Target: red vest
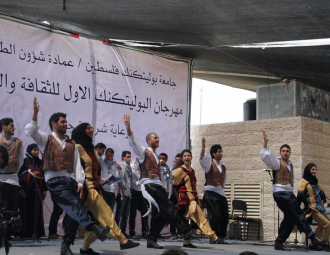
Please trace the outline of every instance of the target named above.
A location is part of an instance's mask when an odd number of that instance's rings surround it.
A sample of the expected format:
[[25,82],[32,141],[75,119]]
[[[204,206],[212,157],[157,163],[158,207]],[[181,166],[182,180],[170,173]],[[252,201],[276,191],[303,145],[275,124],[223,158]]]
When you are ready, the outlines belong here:
[[288,168],[285,162],[281,159],[279,159],[280,163],[280,169],[277,171],[276,172],[275,183],[285,185],[287,185],[289,182],[293,188],[293,167],[291,164],[291,172]]
[[212,161],[209,173],[205,173],[205,177],[206,181],[205,185],[208,185],[217,186],[221,185],[222,188],[224,188],[224,184],[226,171],[226,168],[222,163],[221,167],[222,171],[221,174],[215,162],[212,159]]
[[145,152],[145,159],[141,165],[141,168],[142,178],[146,178],[153,179],[158,176],[161,181],[160,163],[157,164],[157,162],[152,152],[146,149]]
[[75,143],[73,140],[69,139],[65,140],[66,144],[64,151],[61,146],[52,135],[48,135],[48,141],[43,155],[44,167],[45,170],[50,170],[55,171],[59,170],[64,169],[68,170],[69,174],[73,172],[73,166],[75,147]]

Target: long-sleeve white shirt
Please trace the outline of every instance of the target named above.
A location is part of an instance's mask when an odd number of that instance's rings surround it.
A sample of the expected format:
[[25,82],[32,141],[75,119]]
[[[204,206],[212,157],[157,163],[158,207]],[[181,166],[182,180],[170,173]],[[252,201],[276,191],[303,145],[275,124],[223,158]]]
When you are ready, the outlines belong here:
[[[117,164],[115,160],[110,161],[105,158],[100,164],[101,168],[101,178],[105,178],[108,179],[112,176],[119,177],[118,173],[118,169],[114,166]],[[116,182],[109,185],[104,185],[102,186],[105,191],[108,192],[116,193],[118,189],[118,183]]]
[[[276,170],[276,171],[280,169],[280,163],[279,158],[277,158],[274,152],[269,148],[264,148],[260,151],[261,159],[266,165],[266,166],[272,170]],[[284,191],[289,192],[293,192],[293,188],[291,184],[289,183],[286,185],[278,184],[274,184],[273,187],[273,193],[278,192]],[[290,159],[287,164],[285,161],[284,161],[290,171],[292,171],[291,167],[292,165],[292,163]],[[293,178],[294,179],[294,171],[293,173]],[[292,181],[293,182],[294,180],[293,180]]]
[[[146,148],[142,146],[139,146],[135,140],[134,136],[132,135],[133,136],[128,136],[128,139],[130,147],[132,148],[136,156],[139,160],[141,164],[144,162],[145,158],[145,152]],[[151,183],[160,185],[164,187],[163,183],[160,181],[158,177],[153,178],[155,179],[143,178],[140,181],[140,183],[146,184]],[[158,155],[154,152],[152,148],[148,147],[147,149],[152,152],[154,156],[157,163],[158,164],[159,164],[159,160]]]
[[[0,169],[0,182],[6,183],[18,186],[20,186],[19,184],[18,177],[18,173],[20,169],[20,168],[23,164],[24,160],[24,154],[23,145],[21,145],[21,147],[19,151],[19,159],[17,172],[13,174],[8,173],[8,171],[7,167]],[[3,137],[0,132],[0,137],[3,138],[7,145],[10,145],[13,141],[15,138],[14,136],[10,136],[12,137],[8,140],[7,141],[5,137]]]
[[[75,145],[74,157],[73,168],[73,173],[69,173],[67,169],[61,169],[57,171],[53,171],[48,169],[44,169],[44,174],[46,183],[51,178],[67,176],[72,178],[76,180],[79,186],[83,186],[85,178],[85,174],[81,164],[79,151]],[[38,145],[41,152],[43,153],[46,147],[48,139],[48,134],[40,131],[38,125],[37,121],[32,120],[31,123],[28,123],[25,128],[25,134],[33,139]],[[60,144],[62,149],[65,149],[67,137],[65,137],[63,141],[58,137],[56,133],[52,132],[52,134],[56,141]]]
[[[205,172],[206,173],[210,172],[212,161],[210,154],[205,153],[203,158],[202,160],[200,156],[199,160],[200,164]],[[221,185],[216,186],[210,185],[206,185],[205,187],[205,191],[212,191],[217,193],[220,195],[225,197],[226,196],[223,188]],[[222,173],[222,167],[221,161],[219,164],[214,158],[213,161],[216,165],[219,170],[220,173]],[[227,171],[226,170],[224,182],[224,187],[226,183],[227,174]]]
[[132,189],[134,189],[136,191],[141,191],[141,185],[138,184],[140,184],[141,172],[139,162],[138,163],[135,159],[131,164],[132,172]]
[[172,178],[172,173],[167,164],[166,163],[163,167],[161,164],[160,168],[161,172],[161,181],[162,181],[165,188],[167,193],[168,192],[171,193],[171,184],[173,183]]

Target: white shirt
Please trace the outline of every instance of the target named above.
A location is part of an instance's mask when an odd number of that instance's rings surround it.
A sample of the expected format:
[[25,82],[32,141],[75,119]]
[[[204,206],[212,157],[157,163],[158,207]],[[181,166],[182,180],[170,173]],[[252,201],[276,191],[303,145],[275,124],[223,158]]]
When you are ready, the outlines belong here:
[[[19,170],[22,165],[23,165],[24,160],[23,143],[19,151],[19,155],[18,168],[16,172],[12,174],[6,174],[6,172],[8,173],[8,171],[7,167],[0,169],[0,182],[6,183],[19,186],[18,175]],[[11,137],[8,141],[3,137],[1,133],[0,132],[0,137],[4,139],[5,143],[8,145],[10,145],[16,137],[12,136]]]
[[[73,173],[69,173],[66,169],[62,169],[57,171],[53,171],[48,169],[44,169],[44,174],[46,183],[51,178],[67,176],[72,178],[76,180],[79,186],[83,186],[85,178],[85,174],[81,164],[79,151],[75,145],[73,168]],[[38,125],[37,121],[32,120],[31,123],[28,123],[25,128],[25,134],[33,139],[38,145],[42,154],[46,147],[48,140],[48,134],[40,131]],[[52,132],[52,134],[56,141],[60,144],[62,149],[65,149],[67,137],[65,137],[63,141],[58,137],[56,133]]]
[[[205,153],[203,158],[202,160],[200,156],[199,160],[200,164],[205,172],[206,173],[210,172],[212,161],[210,154]],[[222,196],[226,197],[223,187],[220,185],[216,186],[210,185],[206,185],[205,187],[205,191],[212,191],[217,193]],[[216,165],[219,170],[220,174],[222,173],[222,166],[221,161],[219,164],[214,158],[213,161]],[[227,171],[226,170],[224,182],[224,187],[226,183],[227,174]]]
[[134,189],[136,191],[141,191],[141,185],[139,185],[141,176],[141,172],[139,164],[140,163],[135,160],[131,163],[132,173],[132,189]]
[[[261,159],[266,165],[266,166],[272,170],[276,170],[276,171],[280,169],[280,162],[273,151],[269,148],[264,148],[260,151]],[[278,192],[284,191],[287,192],[293,192],[293,188],[291,184],[289,182],[287,185],[277,184],[277,183],[273,185],[273,193]],[[287,164],[285,161],[284,161],[290,171],[291,171],[291,167],[292,163],[290,159]],[[293,173],[293,180],[294,178],[294,171]]]
[[[139,146],[135,140],[134,136],[132,135],[133,136],[128,136],[128,139],[130,147],[132,148],[137,158],[139,159],[141,165],[144,162],[145,158],[145,147],[141,146]],[[140,181],[141,185],[143,183],[147,184],[151,183],[160,185],[164,187],[163,183],[160,181],[158,177],[153,178],[155,179],[143,178]],[[154,156],[157,163],[158,164],[159,164],[159,160],[158,155],[154,152],[152,148],[148,147],[147,149],[152,152]]]
[[[112,176],[119,177],[118,174],[118,169],[114,166],[117,164],[115,160],[110,161],[105,158],[100,164],[101,168],[101,178],[105,178],[108,179]],[[107,192],[109,192],[116,193],[118,189],[118,183],[116,182],[109,185],[106,184],[101,187]]]

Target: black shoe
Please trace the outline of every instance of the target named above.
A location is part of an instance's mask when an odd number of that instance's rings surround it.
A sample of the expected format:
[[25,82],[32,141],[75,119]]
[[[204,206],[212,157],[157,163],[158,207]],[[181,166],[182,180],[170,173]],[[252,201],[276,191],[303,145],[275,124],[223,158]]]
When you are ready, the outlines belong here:
[[62,242],[61,246],[60,255],[73,255],[73,254],[69,247],[66,243]]
[[328,245],[326,245],[322,247],[323,249],[323,251],[330,252],[330,246]]
[[327,240],[323,240],[319,238],[315,235],[313,239],[312,237],[312,242],[314,247],[325,245],[326,245],[328,241]]
[[198,247],[190,243],[186,244],[183,244],[183,247],[190,248],[196,248]]
[[283,245],[283,243],[277,242],[275,242],[274,249],[277,250],[291,251],[292,250],[288,248]]
[[321,251],[323,250],[323,247],[321,246],[317,246],[315,247],[311,245],[310,244],[308,248],[310,249],[308,250]]
[[80,254],[85,254],[96,255],[100,255],[100,253],[94,251],[93,249],[89,248],[89,249],[85,251],[85,250],[80,249]]
[[225,239],[226,238],[221,238],[219,236],[217,240],[214,240],[210,239],[210,244],[226,244]]
[[121,250],[128,249],[136,247],[140,245],[140,243],[136,243],[130,240],[127,240],[127,243],[123,244],[120,244],[120,248]]
[[184,239],[185,240],[200,239],[201,237],[202,236],[195,233],[191,230],[189,232],[183,235]]
[[92,226],[92,231],[94,231],[98,239],[100,239],[102,242],[106,240],[106,235],[109,233],[110,229],[108,226],[102,227],[101,227],[96,224],[95,224],[93,225]]
[[163,249],[163,246],[160,246],[156,243],[158,242],[147,242],[147,248],[162,249]]

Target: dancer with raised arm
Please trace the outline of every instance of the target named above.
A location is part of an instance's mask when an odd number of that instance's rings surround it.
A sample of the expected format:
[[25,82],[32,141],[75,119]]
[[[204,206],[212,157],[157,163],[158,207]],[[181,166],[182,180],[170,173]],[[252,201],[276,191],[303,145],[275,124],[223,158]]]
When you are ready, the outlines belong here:
[[[201,207],[197,192],[195,171],[191,168],[192,154],[190,150],[186,149],[182,151],[182,156],[181,160],[177,166],[177,169],[173,175],[173,188],[174,192],[177,196],[178,203],[175,206],[179,213],[188,220],[189,219],[193,220],[202,232],[210,239],[212,244],[222,244],[223,240],[216,235],[215,231],[212,230]],[[198,248],[190,242],[190,240],[185,240],[183,246],[189,248]]]
[[[161,180],[160,164],[156,150],[159,145],[159,136],[155,133],[150,133],[146,136],[147,148],[138,145],[131,130],[130,123],[130,115],[124,115],[124,122],[126,126],[129,144],[132,148],[135,154],[139,160],[141,165],[142,179],[140,180],[142,193],[144,197],[149,201],[150,207],[152,206],[152,213],[150,233],[147,239],[147,247],[150,248],[160,249],[164,248],[157,244],[157,238],[165,225],[165,224],[170,222],[175,225],[179,231],[183,233],[185,240],[195,239],[200,237],[199,235],[195,234],[187,223],[178,213],[173,203],[168,199],[166,191]],[[151,209],[151,207],[147,213],[148,215]]]
[[99,227],[97,223],[89,216],[82,205],[81,200],[83,193],[83,185],[85,178],[85,174],[80,162],[80,156],[77,148],[75,142],[66,135],[67,125],[66,114],[62,113],[54,113],[49,120],[49,126],[52,131],[51,135],[40,131],[38,125],[38,114],[40,106],[37,101],[37,97],[33,99],[33,112],[32,121],[26,125],[25,130],[26,135],[34,140],[39,146],[40,150],[43,154],[45,180],[50,193],[53,199],[68,215],[64,229],[65,233],[64,235],[60,253],[62,255],[71,255],[72,253],[70,246],[74,242],[79,224],[89,231],[94,231],[97,237],[101,240],[105,240],[106,235],[109,231],[109,227]]
[[[205,192],[203,197],[203,201],[206,206],[208,214],[209,222],[212,228],[219,237],[216,243],[224,243],[227,232],[228,218],[228,204],[224,190],[227,174],[226,167],[220,162],[223,154],[221,145],[217,144],[211,146],[210,150],[210,154],[205,153],[205,145],[206,141],[204,137],[202,139],[202,148],[199,161],[202,167],[205,172]],[[215,243],[215,241],[210,238],[210,243]]]
[[278,232],[279,234],[275,241],[275,245],[274,246],[275,250],[291,250],[286,247],[283,244],[290,235],[294,225],[297,225],[299,231],[305,233],[308,238],[312,240],[313,246],[320,246],[326,244],[328,241],[322,240],[315,235],[306,219],[304,214],[297,202],[297,199],[293,192],[294,182],[294,171],[292,163],[290,159],[291,153],[291,147],[287,144],[283,144],[280,148],[280,158],[277,158],[275,154],[271,149],[267,147],[269,139],[267,134],[263,131],[264,146],[260,153],[261,159],[266,165],[269,168],[275,171],[273,190],[273,196],[276,203],[279,208],[284,214],[284,218],[281,224]]

